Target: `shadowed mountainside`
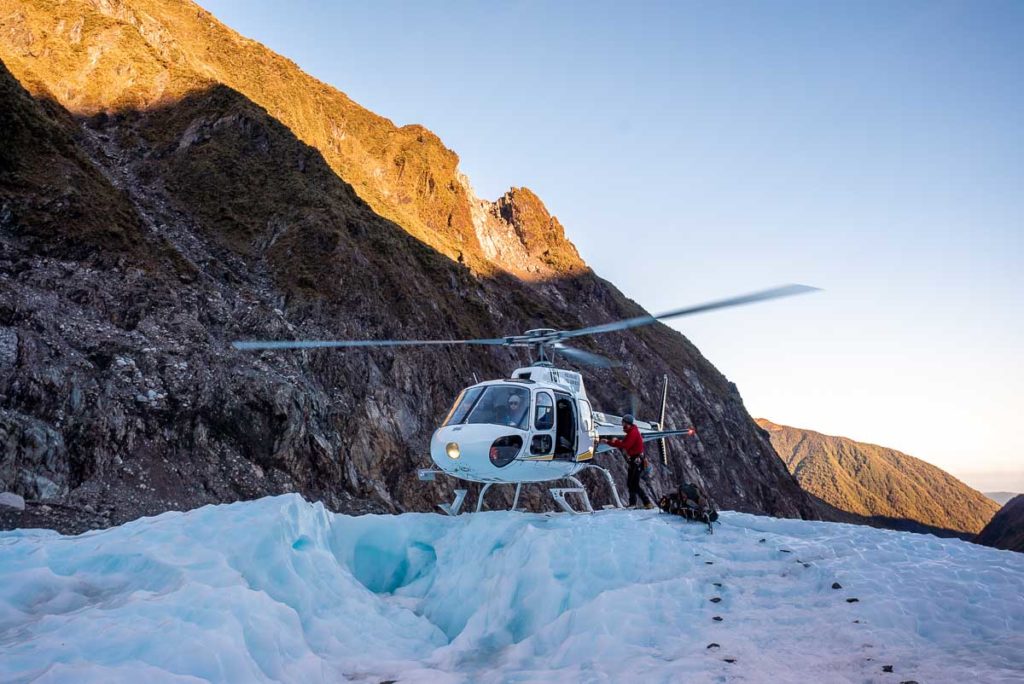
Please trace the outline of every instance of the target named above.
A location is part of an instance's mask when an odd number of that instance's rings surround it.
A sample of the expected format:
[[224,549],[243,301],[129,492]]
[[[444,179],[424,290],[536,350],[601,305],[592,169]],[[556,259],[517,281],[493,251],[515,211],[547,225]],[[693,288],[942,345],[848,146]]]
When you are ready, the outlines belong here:
[[997,504],[935,466],[892,449],[778,424],[761,418],[755,420],[767,432],[775,449],[805,490],[818,500],[825,516],[835,519],[907,531],[926,532],[944,536],[958,536],[969,539],[989,521],[998,508]]
[[[485,202],[476,198],[466,178],[458,172],[458,157],[431,132],[420,125],[399,126],[351,101],[345,94],[301,71],[294,63],[221,24],[211,14],[192,2],[171,0],[82,0],[33,2],[0,0],[0,55],[23,84],[28,72],[65,107],[78,115],[150,110],[175,103],[189,94],[223,84],[259,106],[322,156],[330,168],[354,188],[378,215],[391,220],[444,255],[488,276],[501,269],[528,278],[559,277],[585,270],[584,264],[556,221],[540,228],[543,236],[530,240],[530,222],[514,224],[514,235],[480,237],[491,217],[536,214],[529,201]],[[524,259],[525,252],[544,259]]]
[[1001,549],[1024,552],[1024,495],[1017,495],[1001,508],[973,541],[977,543]]
[[[0,72],[4,103],[0,159],[0,485],[30,499],[28,512],[4,525],[35,524],[44,507],[71,512],[54,525],[79,530],[170,509],[297,490],[338,510],[427,510],[450,495],[450,482],[419,483],[415,468],[426,466],[428,437],[459,389],[479,377],[502,377],[526,358],[501,348],[251,354],[233,351],[228,342],[242,338],[451,338],[500,336],[543,325],[570,328],[636,315],[642,310],[587,268],[537,196],[521,187],[492,203],[473,197],[452,153],[422,127],[398,128],[302,73],[293,64],[221,26],[197,5],[175,2],[0,2]],[[584,341],[584,348],[630,361],[624,369],[584,370],[596,408],[621,413],[633,388],[653,413],[663,373],[672,380],[667,424],[697,427],[698,438],[675,442],[671,466],[656,474],[655,489],[666,489],[679,479],[699,480],[724,508],[813,518],[815,509],[745,412],[738,392],[685,338],[664,325]],[[625,472],[619,458],[604,457],[621,483]],[[525,499],[534,508],[550,505],[537,490]],[[489,502],[508,503],[511,492],[494,492]],[[335,145],[317,135],[336,128]]]

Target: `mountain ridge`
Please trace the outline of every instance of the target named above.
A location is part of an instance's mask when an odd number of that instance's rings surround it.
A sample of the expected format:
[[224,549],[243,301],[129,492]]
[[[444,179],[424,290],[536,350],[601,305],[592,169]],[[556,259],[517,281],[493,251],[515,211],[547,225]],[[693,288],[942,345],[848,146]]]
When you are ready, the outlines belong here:
[[811,430],[782,425],[763,418],[754,421],[768,433],[774,447],[802,487],[840,518],[847,515],[852,521],[914,531],[927,531],[942,535],[955,535],[968,539],[984,527],[998,508],[997,504],[940,469],[920,459],[886,447],[856,441],[850,438],[828,435]]
[[994,501],[1001,506],[1002,506],[1009,502],[1009,501],[1020,494],[1018,492],[998,491],[987,491],[983,494]]
[[[403,226],[408,232],[445,255],[484,275],[504,266],[483,258],[469,207],[468,189],[461,181],[457,155],[432,132],[417,123],[397,127],[392,121],[360,106],[341,91],[303,72],[294,62],[235,32],[198,5],[150,0],[47,3],[41,5],[5,0],[0,7],[9,11],[0,27],[21,39],[12,41],[13,53],[40,82],[49,82],[54,96],[73,113],[85,117],[131,109],[146,110],[222,83],[249,98],[294,132],[299,139],[321,152],[330,167],[348,182],[376,213]],[[560,252],[562,269],[583,268],[583,263],[562,234],[553,235],[550,248]],[[59,40],[69,49],[57,50],[51,46]],[[126,53],[132,58],[127,67],[120,56]],[[52,27],[47,32],[34,28],[40,24]],[[64,42],[65,33],[78,37]],[[69,77],[82,71],[89,77]]]

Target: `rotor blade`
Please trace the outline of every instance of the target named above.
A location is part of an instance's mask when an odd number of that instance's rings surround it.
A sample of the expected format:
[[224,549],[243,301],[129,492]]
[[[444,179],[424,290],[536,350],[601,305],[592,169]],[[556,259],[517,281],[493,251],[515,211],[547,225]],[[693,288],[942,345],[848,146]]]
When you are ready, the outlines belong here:
[[[682,430],[664,430],[641,433],[641,437],[645,443],[657,440],[662,440],[669,437],[692,436],[696,433],[693,428]],[[595,453],[602,453],[616,447],[612,447],[606,442],[602,441],[597,446]],[[606,434],[601,436],[601,439],[612,435]]]
[[620,365],[619,363],[603,356],[571,347],[558,343],[552,345],[556,352],[576,361],[586,364],[603,368],[608,368]]
[[667,437],[687,436],[691,436],[695,433],[692,428],[691,429],[679,430],[665,430],[643,433],[641,435],[645,443],[651,441],[663,439]]
[[507,340],[503,339],[440,340],[348,340],[332,341],[310,340],[276,341],[235,341],[231,344],[236,350],[274,350],[297,349],[342,348],[377,347],[418,346],[423,345],[505,345]]
[[627,329],[647,325],[657,321],[701,313],[718,309],[725,308],[815,291],[819,288],[796,284],[791,284],[770,289],[666,312],[656,315],[644,315],[609,323],[568,331],[561,334],[561,338],[568,338]]

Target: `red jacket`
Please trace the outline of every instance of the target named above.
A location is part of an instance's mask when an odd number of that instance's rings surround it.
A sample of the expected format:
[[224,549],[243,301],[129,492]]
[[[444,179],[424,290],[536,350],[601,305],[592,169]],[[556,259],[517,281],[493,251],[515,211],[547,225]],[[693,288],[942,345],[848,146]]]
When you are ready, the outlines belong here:
[[642,456],[644,452],[644,444],[642,436],[637,426],[632,424],[627,427],[624,439],[615,438],[609,439],[609,444],[624,451],[628,457],[633,457]]

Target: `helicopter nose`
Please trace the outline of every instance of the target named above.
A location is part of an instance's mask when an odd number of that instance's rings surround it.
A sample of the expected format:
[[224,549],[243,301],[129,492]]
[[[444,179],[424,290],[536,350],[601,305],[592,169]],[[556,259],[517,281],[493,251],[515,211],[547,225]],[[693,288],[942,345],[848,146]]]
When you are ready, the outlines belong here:
[[459,444],[456,442],[450,442],[446,444],[445,449],[446,455],[451,459],[456,460],[460,458],[461,454],[461,450]]
[[463,470],[471,459],[469,458],[463,460],[463,444],[460,444],[461,430],[457,426],[440,428],[432,435],[430,451],[432,460],[440,468],[446,471]]
[[520,431],[497,425],[482,424],[450,426],[438,429],[434,434],[431,441],[431,457],[435,464],[444,471],[464,477],[484,478],[513,461],[520,451],[523,443],[523,436],[519,434],[512,434]]
[[443,427],[435,432],[431,441],[431,458],[440,469],[456,474],[465,475],[476,472],[485,465],[484,460],[480,458],[482,430],[479,428],[487,426],[465,425]]
[[431,454],[433,459],[440,465],[450,461],[458,461],[462,456],[462,447],[459,443],[460,434],[461,430],[446,427],[436,430],[431,441]]

